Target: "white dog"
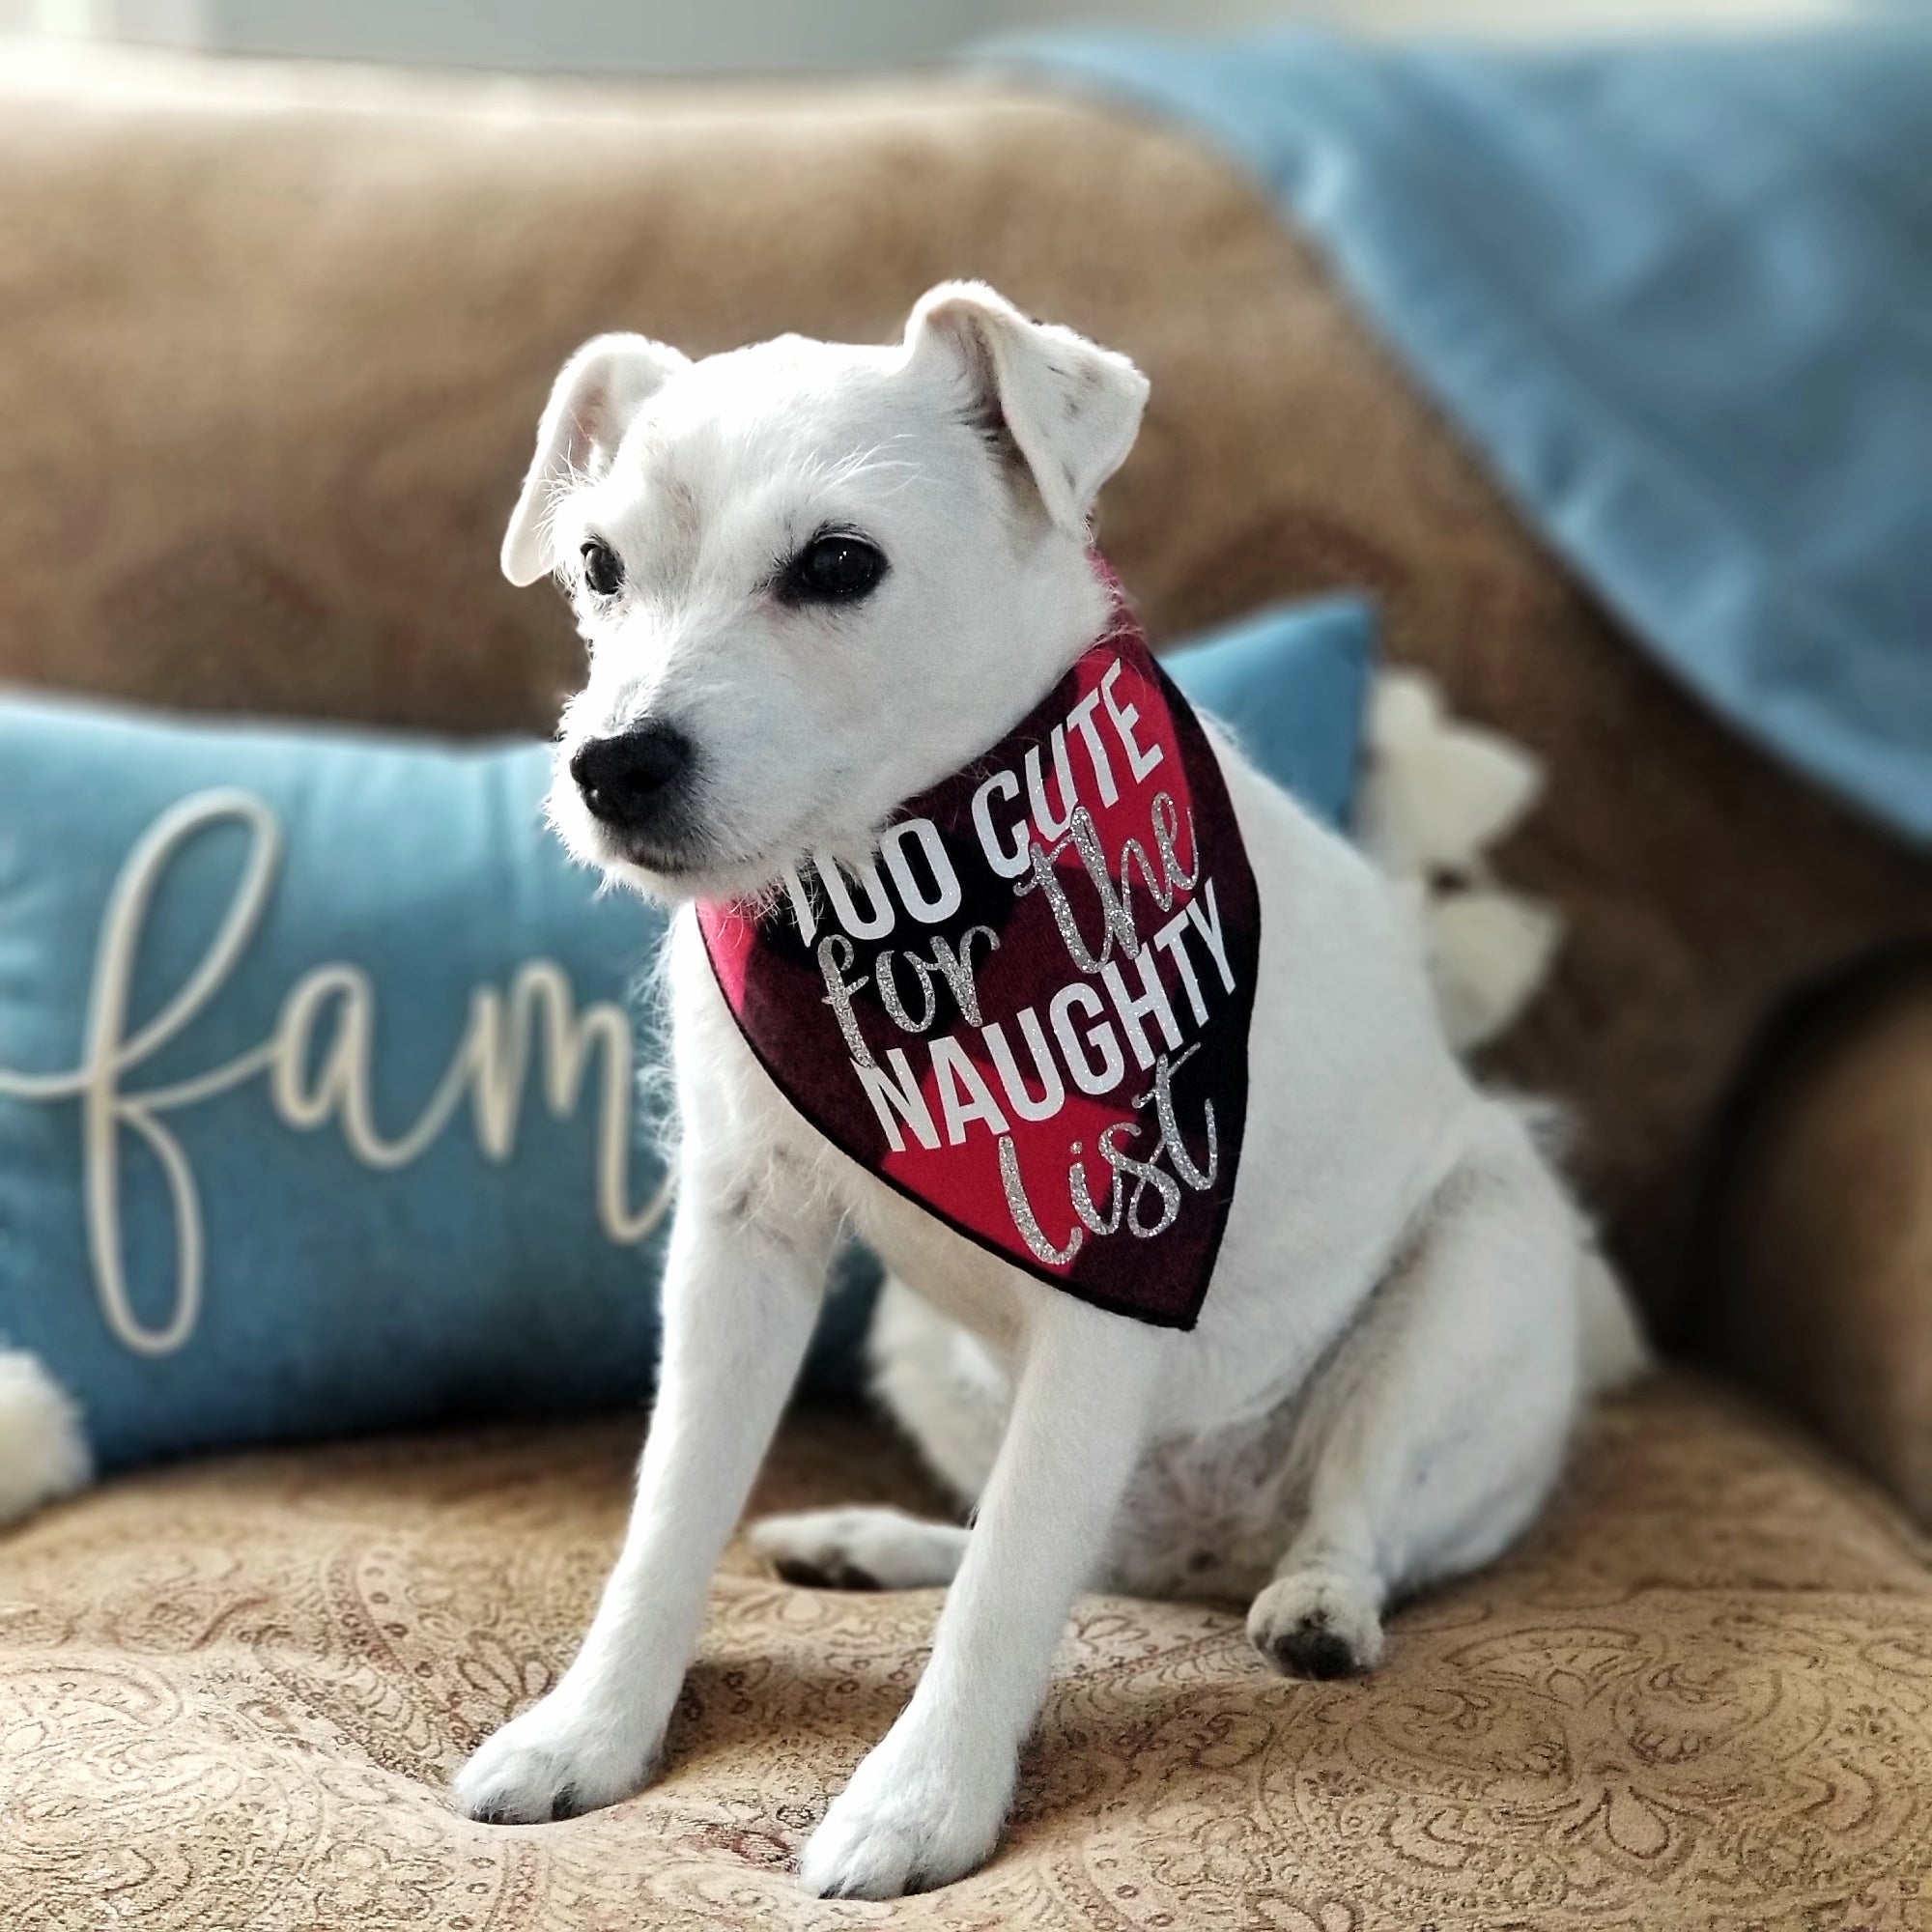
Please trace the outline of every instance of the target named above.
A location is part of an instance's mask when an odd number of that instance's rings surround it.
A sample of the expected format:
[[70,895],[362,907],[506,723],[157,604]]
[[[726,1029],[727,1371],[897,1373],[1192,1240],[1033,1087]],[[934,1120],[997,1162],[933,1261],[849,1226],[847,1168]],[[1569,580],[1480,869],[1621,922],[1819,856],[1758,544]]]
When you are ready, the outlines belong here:
[[1001,741],[1106,628],[1109,601],[1087,550],[1091,506],[1134,441],[1149,385],[1130,362],[1062,328],[1032,323],[985,287],[954,283],[928,293],[891,348],[783,339],[696,362],[640,336],[596,338],[559,375],[502,554],[510,580],[562,579],[592,649],[588,683],[562,719],[552,814],[573,852],[622,883],[681,904],[669,946],[682,1190],[665,1283],[662,1378],[625,1543],[581,1652],[551,1693],[485,1743],[457,1777],[459,1803],[479,1819],[538,1822],[611,1804],[651,1776],[706,1605],[708,1584],[799,1368],[840,1233],[862,1234],[895,1273],[875,1331],[881,1387],[936,1468],[976,1510],[972,1530],[873,1508],[819,1512],[760,1524],[755,1545],[794,1579],[889,1587],[950,1585],[928,1666],[910,1703],[829,1809],[801,1861],[811,1892],[880,1899],[959,1878],[993,1850],[1072,1599],[1085,1586],[1252,1598],[1248,1633],[1279,1667],[1325,1676],[1376,1664],[1390,1599],[1491,1559],[1529,1522],[1554,1480],[1581,1397],[1633,1364],[1634,1332],[1578,1218],[1518,1112],[1475,1090],[1442,1038],[1413,920],[1369,863],[1216,741],[1263,907],[1240,1175],[1199,1325],[1181,1333],[1089,1306],[965,1239],[829,1145],[781,1096],[743,1038],[708,963],[692,903],[764,894],[809,851],[863,867],[899,806]]

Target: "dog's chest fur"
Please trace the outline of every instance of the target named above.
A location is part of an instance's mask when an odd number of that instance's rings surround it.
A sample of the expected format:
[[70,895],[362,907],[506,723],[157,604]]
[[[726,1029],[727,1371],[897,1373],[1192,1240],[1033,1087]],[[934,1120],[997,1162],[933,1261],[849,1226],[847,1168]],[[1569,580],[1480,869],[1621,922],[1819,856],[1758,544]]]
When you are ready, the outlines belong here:
[[[1150,1444],[1124,1502],[1107,1556],[1107,1582],[1146,1596],[1247,1601],[1265,1578],[1305,1498],[1306,1474],[1293,1450],[1306,1403],[1297,1389],[1221,1428],[1174,1434]],[[873,1327],[874,1383],[889,1408],[907,1425],[929,1464],[964,1505],[971,1506],[990,1473],[1009,1413],[1012,1386],[1010,1360],[978,1334],[940,1314],[931,1302],[894,1278],[887,1286]]]

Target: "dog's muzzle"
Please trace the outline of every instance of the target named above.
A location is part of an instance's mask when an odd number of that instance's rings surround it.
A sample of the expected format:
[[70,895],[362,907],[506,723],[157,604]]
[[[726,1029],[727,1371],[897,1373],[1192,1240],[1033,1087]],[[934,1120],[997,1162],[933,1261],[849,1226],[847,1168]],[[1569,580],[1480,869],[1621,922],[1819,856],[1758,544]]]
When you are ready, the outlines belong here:
[[695,761],[692,742],[672,724],[660,721],[645,721],[618,735],[587,741],[573,753],[568,767],[593,818],[623,840],[649,840],[668,831],[686,777]]

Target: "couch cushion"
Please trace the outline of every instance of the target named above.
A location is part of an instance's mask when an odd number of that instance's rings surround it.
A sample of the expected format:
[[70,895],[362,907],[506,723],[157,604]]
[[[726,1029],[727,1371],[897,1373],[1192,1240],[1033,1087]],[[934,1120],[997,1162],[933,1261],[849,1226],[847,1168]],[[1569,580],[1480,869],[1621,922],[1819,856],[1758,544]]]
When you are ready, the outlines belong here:
[[[463,1932],[702,1925],[1341,1928],[1907,1924],[1932,1859],[1932,1601],[1922,1546],[1872,1490],[1739,1406],[1694,1383],[1662,1382],[1604,1414],[1548,1524],[1505,1564],[1403,1610],[1384,1669],[1360,1684],[1288,1682],[1261,1666],[1233,1609],[1094,1597],[1081,1602],[1007,1843],[986,1871],[905,1907],[817,1905],[797,1893],[789,1867],[828,1798],[904,1700],[923,1660],[937,1594],[840,1596],[779,1584],[732,1550],[675,1724],[666,1779],[626,1804],[563,1825],[504,1829],[470,1824],[446,1808],[444,1783],[468,1747],[554,1679],[582,1627],[621,1526],[638,1430],[634,1422],[270,1454],[125,1480],[33,1524],[4,1547],[0,1624],[0,1923],[156,1928],[432,1927]],[[807,1414],[791,1424],[757,1499],[761,1509],[866,1497],[929,1504],[907,1463],[855,1418]]]

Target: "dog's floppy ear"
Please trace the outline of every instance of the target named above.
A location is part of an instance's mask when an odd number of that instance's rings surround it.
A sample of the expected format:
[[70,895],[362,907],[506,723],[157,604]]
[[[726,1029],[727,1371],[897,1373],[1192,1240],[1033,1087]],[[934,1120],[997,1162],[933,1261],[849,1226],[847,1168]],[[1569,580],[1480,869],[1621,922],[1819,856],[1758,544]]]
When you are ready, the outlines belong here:
[[1015,446],[1053,523],[1082,538],[1098,490],[1124,460],[1135,440],[1149,390],[1148,381],[1129,359],[1059,326],[1033,322],[985,284],[954,281],[931,289],[913,308],[906,329],[907,360],[916,367],[936,356],[948,357],[971,384],[975,413]]
[[553,498],[558,484],[573,474],[592,473],[608,461],[642,403],[689,360],[676,350],[637,334],[612,332],[590,339],[569,358],[556,380],[539,426],[535,454],[504,538],[500,557],[503,574],[519,587],[532,582],[554,567],[549,526]]

